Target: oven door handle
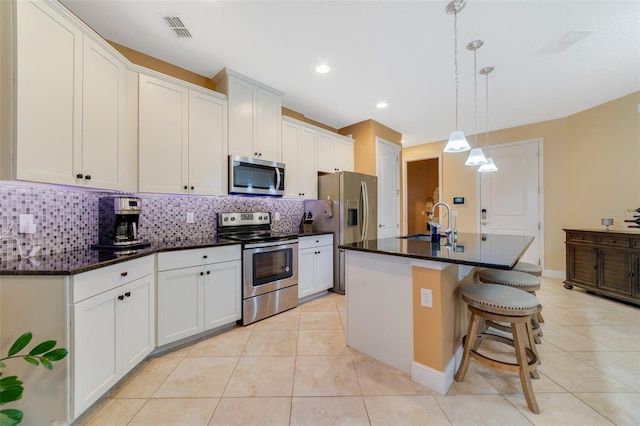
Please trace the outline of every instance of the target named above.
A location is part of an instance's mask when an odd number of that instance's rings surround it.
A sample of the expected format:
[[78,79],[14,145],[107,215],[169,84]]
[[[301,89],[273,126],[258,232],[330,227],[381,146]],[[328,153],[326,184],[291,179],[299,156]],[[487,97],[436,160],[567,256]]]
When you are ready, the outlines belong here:
[[245,249],[268,248],[268,247],[283,246],[295,244],[298,244],[298,240],[287,240],[283,241],[263,242],[249,244],[245,244],[244,247]]

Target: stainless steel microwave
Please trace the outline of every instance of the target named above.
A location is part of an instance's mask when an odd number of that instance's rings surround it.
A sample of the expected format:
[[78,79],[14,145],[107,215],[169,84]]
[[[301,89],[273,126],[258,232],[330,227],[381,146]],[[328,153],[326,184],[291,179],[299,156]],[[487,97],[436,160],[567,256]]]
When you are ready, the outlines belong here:
[[233,155],[229,155],[229,194],[263,195],[280,197],[284,195],[285,168],[285,164],[277,162],[248,157]]

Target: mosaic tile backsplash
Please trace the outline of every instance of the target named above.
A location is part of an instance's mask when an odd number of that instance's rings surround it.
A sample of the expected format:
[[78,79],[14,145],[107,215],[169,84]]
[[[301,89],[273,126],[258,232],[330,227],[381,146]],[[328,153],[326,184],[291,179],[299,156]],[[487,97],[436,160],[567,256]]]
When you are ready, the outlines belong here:
[[[43,255],[77,249],[87,249],[98,240],[98,199],[103,196],[114,196],[113,192],[92,191],[56,186],[33,186],[12,182],[0,182],[0,236],[13,237],[0,239],[0,261],[14,260],[20,253],[27,254],[33,245],[41,246]],[[238,212],[261,211],[271,212],[273,219],[275,212],[280,212],[280,220],[272,223],[272,230],[277,231],[297,233],[305,204],[301,201],[259,197],[247,197],[231,196],[227,197],[149,194],[132,194],[142,199],[142,211],[139,222],[139,234],[142,239],[153,241],[166,241],[186,239],[203,239],[214,238],[216,233],[216,212]],[[19,234],[19,214],[33,214],[37,229],[35,234]],[[188,225],[186,220],[187,212],[194,212],[195,222]]]

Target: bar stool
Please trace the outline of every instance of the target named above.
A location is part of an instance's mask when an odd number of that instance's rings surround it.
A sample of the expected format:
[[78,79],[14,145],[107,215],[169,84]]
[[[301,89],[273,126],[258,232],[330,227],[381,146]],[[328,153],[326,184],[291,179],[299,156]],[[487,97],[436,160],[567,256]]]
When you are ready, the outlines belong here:
[[[522,272],[511,270],[484,269],[478,272],[478,277],[481,282],[486,283],[498,284],[516,288],[523,290],[535,296],[537,291],[540,290],[541,280],[536,276]],[[533,328],[535,343],[541,344],[542,331],[539,324],[539,316],[542,306],[540,308],[536,314],[533,321]]]
[[[534,276],[538,277],[542,276],[542,268],[538,265],[531,263],[524,262],[518,261],[513,269],[515,271],[527,273]],[[538,312],[537,317],[538,322],[545,323],[540,311]]]
[[[538,378],[537,368],[538,358],[534,351],[535,345],[528,330],[531,326],[531,318],[537,310],[539,305],[538,299],[531,294],[518,289],[496,284],[471,284],[462,288],[462,298],[467,304],[471,314],[467,335],[463,339],[464,348],[462,361],[454,379],[459,382],[463,381],[470,363],[470,359],[474,358],[480,362],[494,368],[519,373],[521,385],[529,409],[537,415],[540,411],[536,401],[531,382],[531,376]],[[483,340],[492,340],[502,342],[514,347],[516,355],[516,364],[498,360],[479,353],[478,350]],[[508,323],[514,340],[500,336],[479,331],[480,323],[485,320]]]

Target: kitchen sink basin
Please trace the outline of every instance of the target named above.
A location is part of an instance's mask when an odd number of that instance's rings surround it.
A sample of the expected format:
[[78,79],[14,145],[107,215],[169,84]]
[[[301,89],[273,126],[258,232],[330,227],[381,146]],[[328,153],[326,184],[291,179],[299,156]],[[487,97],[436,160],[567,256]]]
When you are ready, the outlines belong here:
[[412,234],[414,235],[403,236],[397,238],[404,239],[412,240],[427,241],[431,242],[431,235],[429,234]]

